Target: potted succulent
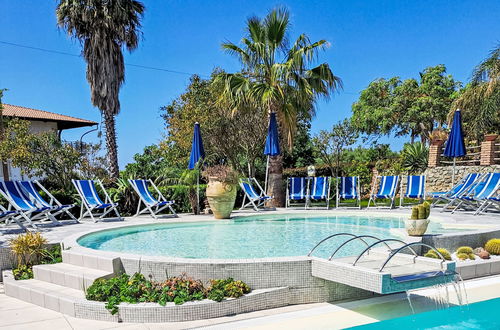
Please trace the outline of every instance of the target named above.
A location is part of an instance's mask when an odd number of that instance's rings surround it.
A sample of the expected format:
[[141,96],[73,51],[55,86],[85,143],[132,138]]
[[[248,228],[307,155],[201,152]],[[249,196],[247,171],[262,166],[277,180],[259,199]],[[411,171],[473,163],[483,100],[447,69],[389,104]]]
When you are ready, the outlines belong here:
[[424,235],[427,229],[429,222],[428,218],[430,214],[430,203],[427,201],[419,205],[413,206],[412,211],[411,217],[405,221],[405,227],[407,231],[409,236],[420,236]]
[[224,165],[216,165],[211,167],[207,167],[202,173],[204,178],[208,180],[208,185],[206,190],[206,194],[210,207],[216,219],[228,219],[234,207],[236,198],[238,179],[238,175],[231,167]]

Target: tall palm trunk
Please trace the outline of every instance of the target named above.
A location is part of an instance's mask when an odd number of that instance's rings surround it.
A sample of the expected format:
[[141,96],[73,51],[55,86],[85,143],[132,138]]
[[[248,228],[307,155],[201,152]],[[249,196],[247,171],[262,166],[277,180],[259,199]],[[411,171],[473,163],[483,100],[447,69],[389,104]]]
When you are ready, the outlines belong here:
[[106,140],[107,158],[108,156],[110,174],[113,179],[119,178],[119,169],[118,162],[117,151],[116,130],[115,117],[112,113],[108,111],[103,112],[104,117],[106,136]]
[[280,154],[276,156],[269,156],[269,168],[268,183],[267,194],[270,196],[274,196],[274,198],[269,202],[270,206],[277,207],[285,207],[285,194],[283,182],[283,158]]

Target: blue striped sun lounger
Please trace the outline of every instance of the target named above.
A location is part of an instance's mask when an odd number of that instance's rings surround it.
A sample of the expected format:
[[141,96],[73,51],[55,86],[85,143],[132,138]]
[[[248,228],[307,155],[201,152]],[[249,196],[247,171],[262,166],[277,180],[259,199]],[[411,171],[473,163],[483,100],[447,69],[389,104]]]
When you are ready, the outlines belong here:
[[500,173],[488,173],[481,177],[476,184],[472,186],[467,192],[453,200],[459,202],[452,212],[453,213],[460,208],[466,210],[470,209],[475,210],[475,215],[480,214],[484,208],[488,206],[488,200],[496,195],[500,187]]
[[[174,210],[172,206],[174,203],[174,201],[168,201],[162,194],[158,188],[154,184],[151,180],[137,179],[135,180],[129,179],[130,184],[139,197],[139,202],[138,204],[136,216],[144,213],[149,212],[153,218],[157,219],[159,213],[166,209],[170,210],[173,215],[177,218],[177,215]],[[152,186],[159,198],[155,198],[147,186]],[[141,205],[144,204],[144,207],[141,211]]]
[[[408,198],[417,199],[421,202],[425,196],[425,178],[424,174],[419,176],[406,176],[406,188],[404,194],[400,194],[400,206],[404,206],[404,198]],[[403,181],[400,183],[403,184]]]
[[19,212],[19,217],[24,219],[27,224],[36,229],[37,225],[32,221],[41,220],[49,220],[56,225],[60,225],[60,223],[51,215],[52,207],[37,205],[30,198],[17,182],[13,181],[0,182],[0,193],[9,203],[9,212],[13,208]]
[[[266,194],[258,182],[255,178],[244,178],[246,179],[241,179],[239,183],[241,188],[244,193],[243,201],[240,210],[248,207],[252,207],[255,211],[259,211],[263,209],[270,209],[274,210],[274,208],[265,208],[264,203],[269,200],[273,199],[273,197]],[[259,190],[257,192],[256,186]]]
[[337,191],[336,208],[342,206],[341,201],[344,200],[355,200],[355,207],[361,208],[360,197],[360,190],[359,177],[355,176],[350,177],[341,177],[337,178],[338,180]]
[[8,210],[0,204],[0,223],[3,222],[4,224],[4,228],[13,222],[15,222],[22,230],[27,231],[28,231],[26,227],[24,225],[22,220],[19,215],[19,211],[17,210]]
[[[38,180],[32,181],[17,181],[17,183],[31,199],[35,201],[38,205],[52,208],[51,213],[54,217],[64,213],[71,219],[77,222],[79,221],[76,218],[69,210],[75,206],[75,204],[70,204],[64,205],[57,200],[48,190],[44,188]],[[41,196],[38,190],[37,186],[47,195],[50,201],[48,202]]]
[[[116,216],[111,218],[116,218],[119,220],[123,220],[117,211],[118,204],[112,202],[100,180],[72,180],[73,183],[82,201],[80,216],[79,220],[80,220],[88,216],[95,222],[106,219],[106,217],[109,213],[114,212]],[[96,188],[95,182],[97,182],[106,197],[104,203],[100,198]]]
[[[387,199],[390,201],[389,208],[394,208],[394,204],[396,192],[398,185],[399,180],[399,176],[379,176],[375,182],[372,188],[372,192],[369,199],[368,208],[369,208],[372,201],[375,207],[380,207],[376,203],[376,199]],[[377,188],[377,181],[381,181],[379,183],[378,190]],[[377,189],[377,193],[373,192]]]
[[469,173],[461,180],[447,192],[432,192],[428,194],[433,200],[431,206],[436,206],[438,202],[442,201],[446,202],[445,207],[444,205],[443,210],[447,208],[452,201],[459,196],[460,196],[468,190],[481,175],[477,173]]
[[313,177],[312,180],[312,187],[309,189],[310,193],[307,197],[310,206],[312,201],[318,201],[325,200],[327,209],[329,208],[330,194],[330,177]]
[[306,183],[306,178],[302,177],[289,177],[287,186],[286,205],[287,208],[291,206],[292,201],[304,201],[304,207],[306,207],[307,188]]

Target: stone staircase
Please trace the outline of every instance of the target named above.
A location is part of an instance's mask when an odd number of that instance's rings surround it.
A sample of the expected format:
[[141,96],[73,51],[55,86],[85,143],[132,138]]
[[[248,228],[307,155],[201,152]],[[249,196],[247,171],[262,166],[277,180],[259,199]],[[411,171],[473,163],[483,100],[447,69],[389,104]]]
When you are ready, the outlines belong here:
[[91,255],[81,251],[71,250],[66,250],[62,252],[63,263],[39,265],[33,267],[34,279],[15,281],[11,273],[4,271],[4,286],[6,295],[43,307],[66,314],[71,316],[75,316],[75,307],[80,302],[85,301],[85,291],[96,279],[103,278],[109,278],[115,275],[121,267],[119,258],[113,258],[102,256]]

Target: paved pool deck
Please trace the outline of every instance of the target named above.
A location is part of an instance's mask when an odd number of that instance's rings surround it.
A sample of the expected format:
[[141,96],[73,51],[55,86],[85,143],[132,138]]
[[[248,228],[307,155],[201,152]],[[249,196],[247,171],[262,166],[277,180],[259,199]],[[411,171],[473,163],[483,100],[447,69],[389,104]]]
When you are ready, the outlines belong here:
[[[281,308],[267,310],[214,319],[187,322],[138,324],[124,323],[115,323],[74,318],[6,296],[3,290],[4,285],[0,284],[0,329],[20,330],[25,329],[49,330],[58,329],[91,330],[108,329],[139,329],[143,330],[170,329],[285,329],[338,329],[371,323],[399,316],[411,315],[411,311],[405,294],[397,294],[336,304],[324,303],[288,306]],[[500,297],[500,275],[480,279],[465,281],[469,304]],[[429,311],[436,308],[435,300],[431,299],[439,293],[434,289],[412,290],[412,303],[417,312]],[[451,293],[450,302],[455,305],[458,299]]]
[[[64,226],[54,226],[50,223],[39,225],[39,231],[48,239],[50,243],[57,243],[69,236],[93,230],[107,229],[125,225],[160,223],[191,222],[214,221],[213,215],[203,215],[179,214],[178,218],[170,217],[166,217],[156,220],[149,216],[129,217],[125,217],[123,221],[112,220],[94,223],[88,220],[83,220],[79,223],[74,223],[74,221],[63,221]],[[470,212],[459,212],[452,214],[449,212],[440,212],[439,209],[431,209],[430,221],[439,221],[445,229],[452,229],[458,231],[463,228],[465,231],[478,230],[500,230],[500,213],[491,213],[475,216]],[[232,217],[248,216],[255,215],[275,215],[284,214],[331,215],[386,216],[404,217],[408,216],[412,211],[408,208],[399,208],[391,210],[370,208],[371,209],[332,209],[328,210],[322,209],[289,209],[281,208],[275,211],[269,211],[255,212],[250,210],[238,211],[233,212]],[[9,239],[23,232],[15,224],[8,227],[0,227],[0,248],[7,246]]]

